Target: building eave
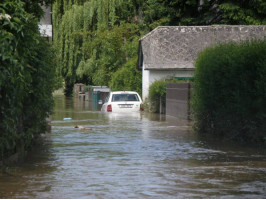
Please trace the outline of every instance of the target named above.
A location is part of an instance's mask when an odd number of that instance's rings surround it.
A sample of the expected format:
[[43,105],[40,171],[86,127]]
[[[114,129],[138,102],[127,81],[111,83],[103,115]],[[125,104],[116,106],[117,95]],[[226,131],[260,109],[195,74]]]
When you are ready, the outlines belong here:
[[194,68],[146,68],[143,70],[158,71],[193,71],[196,69]]

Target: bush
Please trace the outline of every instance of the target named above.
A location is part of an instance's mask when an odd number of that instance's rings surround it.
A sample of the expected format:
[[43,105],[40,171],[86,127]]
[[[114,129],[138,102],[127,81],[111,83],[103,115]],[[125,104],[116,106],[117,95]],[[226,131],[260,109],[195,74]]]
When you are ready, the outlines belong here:
[[163,104],[161,105],[165,107],[166,99],[166,86],[167,82],[163,80],[158,80],[151,84],[151,85],[149,89],[148,102],[148,106],[146,105],[144,106],[149,108],[147,109],[151,112],[158,113],[160,112],[160,102]]
[[193,106],[195,118],[195,128],[202,136],[210,136],[247,143],[265,143],[266,139],[266,61],[266,40],[262,41],[246,41],[239,44],[233,42],[226,44],[221,44],[215,47],[210,47],[200,53],[196,62],[195,83]]
[[20,1],[15,0],[13,1],[5,1],[0,4],[0,94],[0,160],[1,160],[15,153],[19,146],[26,149],[30,147],[34,138],[40,133],[45,131],[46,125],[46,117],[52,109],[52,95],[54,71],[51,57],[52,57],[49,45],[40,35],[38,27],[38,20],[28,13],[23,8],[24,4]]

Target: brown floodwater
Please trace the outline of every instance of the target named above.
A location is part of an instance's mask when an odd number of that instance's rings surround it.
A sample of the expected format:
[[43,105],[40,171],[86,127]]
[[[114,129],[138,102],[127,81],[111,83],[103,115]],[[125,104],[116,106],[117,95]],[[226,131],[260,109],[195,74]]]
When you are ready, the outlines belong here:
[[[55,107],[52,122],[52,134],[30,152],[24,163],[17,166],[7,168],[5,173],[0,173],[0,198],[7,198],[135,198],[266,198],[266,154],[265,149],[235,146],[231,144],[209,143],[199,139],[191,130],[191,125],[187,122],[181,121],[162,115],[149,114],[144,112],[135,114],[111,114],[91,109],[90,105],[86,102],[60,96],[55,96]],[[92,129],[90,130],[83,130],[72,128],[77,125]],[[72,118],[72,120],[62,120],[65,118]]]

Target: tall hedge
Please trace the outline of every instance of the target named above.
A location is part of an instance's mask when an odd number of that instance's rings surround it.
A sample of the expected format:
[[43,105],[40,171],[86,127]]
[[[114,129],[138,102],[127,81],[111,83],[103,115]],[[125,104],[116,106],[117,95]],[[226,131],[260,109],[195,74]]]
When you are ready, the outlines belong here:
[[196,62],[195,81],[195,93],[193,105],[196,123],[195,128],[201,135],[215,137],[247,143],[257,143],[266,144],[266,40],[262,41],[244,41],[240,43],[233,43],[221,44],[217,46],[208,48],[200,53]]
[[52,96],[53,82],[54,72],[52,60],[52,55],[48,44],[40,35],[38,27],[38,19],[24,10],[24,5],[21,1],[15,0],[5,0],[0,5],[0,160],[1,160],[17,152],[18,147],[26,149],[30,147],[34,138],[40,133],[45,131],[46,123],[45,119],[51,110],[53,101]]

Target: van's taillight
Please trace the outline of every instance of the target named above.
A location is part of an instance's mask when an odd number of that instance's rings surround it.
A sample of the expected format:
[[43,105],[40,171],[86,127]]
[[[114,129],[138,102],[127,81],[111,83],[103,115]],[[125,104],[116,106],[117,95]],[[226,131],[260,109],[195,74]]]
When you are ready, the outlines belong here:
[[144,109],[143,105],[141,103],[140,107],[140,111],[143,111]]
[[112,105],[110,103],[107,107],[107,112],[112,112]]

